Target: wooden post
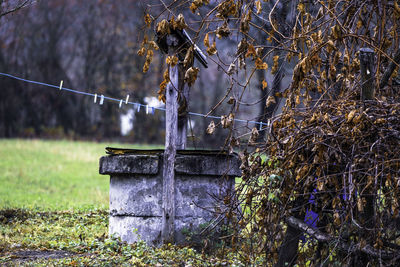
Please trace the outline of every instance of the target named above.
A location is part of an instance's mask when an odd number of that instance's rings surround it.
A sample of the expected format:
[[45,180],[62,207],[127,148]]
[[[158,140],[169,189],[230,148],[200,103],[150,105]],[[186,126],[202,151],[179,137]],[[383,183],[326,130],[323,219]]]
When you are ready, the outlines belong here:
[[[174,243],[174,233],[175,227],[174,223],[175,215],[175,186],[174,177],[176,149],[185,149],[187,136],[187,108],[189,93],[189,87],[185,86],[184,79],[186,70],[183,63],[181,61],[173,67],[169,67],[169,75],[170,81],[166,89],[166,135],[165,148],[163,160],[163,185],[162,208],[163,212],[161,237],[163,243]],[[187,33],[183,30],[175,30],[171,33],[167,34],[162,34],[156,31],[157,37],[157,42],[161,50],[169,55],[174,55],[182,58],[181,52],[193,45],[195,50],[194,53],[195,57],[199,59],[203,66],[207,68],[207,62],[203,53],[194,44]],[[180,115],[178,118],[178,111],[180,107]]]
[[186,149],[187,137],[187,114],[189,98],[189,91],[190,89],[188,85],[184,83],[184,76],[186,72],[186,68],[185,68],[183,63],[179,63],[179,92],[177,92],[181,95],[179,96],[178,119],[177,145],[177,149],[181,149],[182,150]]
[[360,51],[359,58],[360,62],[361,80],[362,85],[361,96],[361,100],[372,100],[374,96],[374,51],[369,48],[361,48]]
[[170,81],[166,89],[166,131],[165,148],[163,160],[163,188],[162,205],[163,209],[162,234],[162,243],[174,243],[174,236],[175,202],[175,188],[174,175],[178,125],[178,99],[179,77],[179,66],[178,65],[169,68]]

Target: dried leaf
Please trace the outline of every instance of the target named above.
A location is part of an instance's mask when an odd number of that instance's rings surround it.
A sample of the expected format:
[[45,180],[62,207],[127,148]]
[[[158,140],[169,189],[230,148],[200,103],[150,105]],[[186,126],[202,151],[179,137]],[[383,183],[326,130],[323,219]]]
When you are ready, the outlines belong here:
[[275,55],[273,58],[273,65],[271,69],[271,74],[275,74],[277,72],[278,68],[279,59],[279,55]]
[[191,67],[186,71],[184,79],[185,83],[186,83],[190,86],[192,86],[195,82],[196,81],[199,70],[200,69],[195,67]]
[[233,123],[234,117],[233,113],[230,113],[228,116],[224,115],[221,116],[221,124],[223,128],[228,128],[233,125],[231,124]]
[[259,0],[255,2],[256,7],[257,11],[257,14],[260,14],[262,12],[262,8],[261,3]]
[[144,17],[144,20],[147,27],[149,28],[151,27],[152,19],[150,15],[148,14],[147,13]]
[[216,42],[214,41],[212,45],[210,45],[212,46],[206,49],[208,50],[206,50],[209,55],[211,56],[215,54],[216,54],[217,51],[216,46]]
[[216,127],[214,121],[211,121],[206,130],[206,133],[210,135],[214,133]]
[[145,47],[141,47],[138,51],[137,54],[140,56],[144,56],[144,55],[146,52],[146,48]]
[[353,118],[355,115],[357,110],[354,110],[350,111],[347,115],[347,122],[350,122]]
[[245,52],[247,52],[248,47],[248,43],[247,43],[246,39],[243,38],[238,45],[237,50],[236,56],[237,55],[239,55]]
[[150,48],[155,50],[159,50],[159,48],[155,41],[152,41],[148,42],[148,44]]
[[297,95],[295,101],[296,105],[299,105],[300,103],[300,97],[301,96]]
[[236,69],[236,65],[232,62],[229,67],[227,71],[228,75],[233,75],[235,73]]
[[270,95],[270,97],[269,95],[266,101],[266,107],[268,107],[273,104],[276,104],[276,101],[274,96]]
[[223,37],[228,37],[230,34],[231,33],[229,28],[227,22],[225,21],[222,26],[218,27],[216,31],[216,35],[220,40]]
[[253,45],[251,44],[249,44],[247,50],[247,52],[245,56],[246,58],[251,56],[253,57],[253,61],[256,57],[256,51]]
[[209,35],[207,32],[204,38],[204,45],[207,49],[208,48],[210,47],[209,42]]
[[233,105],[236,101],[234,97],[230,97],[228,101],[227,102],[227,103],[232,105],[232,103]]
[[256,69],[260,69],[267,70],[268,68],[268,64],[262,61],[261,58],[257,57],[255,63],[255,65]]
[[259,134],[259,133],[256,127],[253,127],[251,133],[251,135],[249,139],[249,145],[254,145],[257,141]]
[[302,13],[306,12],[305,11],[305,7],[304,3],[299,3],[297,7],[298,11]]
[[180,30],[186,29],[188,27],[186,23],[183,15],[181,14],[179,14],[176,20],[176,28]]
[[143,68],[143,73],[146,73],[149,69],[150,64],[153,58],[153,52],[154,54],[153,50],[148,50],[147,53],[145,62]]
[[265,90],[263,89],[267,88],[268,84],[264,79],[262,82],[262,89]]
[[168,34],[170,33],[170,29],[168,21],[165,19],[161,21],[157,24],[156,30],[157,34],[161,35]]
[[177,65],[178,61],[178,56],[177,58],[174,54],[174,56],[167,56],[166,61],[167,65],[170,65],[171,67],[175,67],[173,66]]
[[184,59],[184,67],[187,68],[193,65],[194,59],[194,55],[193,53],[194,49],[192,45],[187,51]]

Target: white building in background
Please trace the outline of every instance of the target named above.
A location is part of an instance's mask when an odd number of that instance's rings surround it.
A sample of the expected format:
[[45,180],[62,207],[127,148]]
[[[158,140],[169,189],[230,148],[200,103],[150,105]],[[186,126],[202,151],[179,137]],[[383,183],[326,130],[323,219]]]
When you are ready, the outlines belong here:
[[[135,118],[135,110],[132,108],[131,110],[130,108],[126,114],[121,114],[120,117],[120,124],[121,134],[124,136],[128,135],[129,133],[133,128],[133,126]],[[151,107],[163,107],[164,105],[163,103],[159,101],[156,97],[145,97],[144,99],[145,103]]]

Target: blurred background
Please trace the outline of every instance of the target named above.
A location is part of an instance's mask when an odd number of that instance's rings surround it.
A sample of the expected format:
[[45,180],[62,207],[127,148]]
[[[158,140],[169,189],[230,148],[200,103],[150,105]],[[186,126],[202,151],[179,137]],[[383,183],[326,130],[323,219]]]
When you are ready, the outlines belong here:
[[[121,109],[116,102],[106,101],[101,105],[90,97],[0,76],[0,207],[34,207],[56,209],[91,207],[108,207],[108,177],[98,175],[98,160],[103,155],[105,146],[141,148],[163,148],[165,136],[165,112],[156,110],[153,114],[146,114],[144,107],[139,112],[131,105],[123,105]],[[120,99],[130,95],[129,101],[160,107],[164,105],[156,96],[166,68],[165,57],[160,51],[155,51],[153,61],[147,74],[142,71],[145,59],[137,54],[139,48],[145,33],[144,15],[150,6],[152,11],[162,10],[159,1],[105,0],[78,1],[72,0],[31,1],[16,0],[12,1],[0,1],[0,72],[31,80],[58,85],[62,79],[64,87]],[[206,114],[224,97],[230,82],[216,64],[209,60],[207,69],[202,68],[198,79],[190,92],[189,111]],[[206,135],[206,128],[212,119],[190,116],[188,146],[200,149],[221,149],[229,131],[218,126],[213,135]],[[236,47],[234,42],[220,41],[221,57],[232,58]],[[249,120],[257,119],[258,106],[245,106],[240,111],[240,116]],[[232,106],[224,102],[211,115],[228,115]],[[244,99],[256,99],[260,94],[260,90],[256,88],[245,93]],[[187,8],[182,8],[189,24],[196,24],[195,17]],[[243,124],[247,131],[255,124]],[[242,92],[234,89],[236,95]],[[203,42],[196,40],[201,47]],[[7,13],[21,6],[14,12]]]
[[[128,93],[131,101],[156,106],[164,106],[156,97],[166,65],[165,56],[157,50],[148,73],[142,73],[144,58],[137,55],[145,31],[143,18],[150,5],[153,12],[157,9],[158,1],[133,1],[129,0],[115,1],[90,1],[54,0],[52,1],[33,1],[30,5],[1,18],[0,37],[0,71],[28,79],[58,85],[62,79],[64,87],[124,99]],[[125,142],[143,144],[163,144],[165,136],[165,112],[157,111],[152,115],[147,115],[143,108],[139,113],[131,105],[118,109],[118,103],[105,101],[103,106],[93,103],[93,98],[15,80],[5,77],[0,77],[0,138],[35,138]],[[221,100],[229,86],[226,75],[209,59],[209,68],[201,69],[199,78],[190,93],[189,111],[205,114]],[[213,135],[206,135],[205,130],[211,119],[191,116],[189,120],[189,146],[219,149],[223,144],[227,130],[217,129]],[[237,118],[241,117],[250,120],[257,119],[259,105],[242,105]],[[236,43],[227,41],[218,42],[221,55],[227,59],[233,57],[232,53],[236,48]],[[243,99],[253,102],[260,98],[260,89],[250,87]],[[230,105],[223,103],[211,115],[229,114]],[[191,12],[185,7],[188,25],[195,22],[190,20]],[[246,124],[247,130],[255,126]]]

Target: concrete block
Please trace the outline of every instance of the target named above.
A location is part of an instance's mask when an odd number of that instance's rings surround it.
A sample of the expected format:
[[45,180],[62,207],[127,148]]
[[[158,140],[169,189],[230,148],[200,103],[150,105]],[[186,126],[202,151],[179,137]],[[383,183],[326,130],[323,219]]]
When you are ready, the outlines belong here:
[[[162,209],[162,171],[163,151],[157,150],[148,152],[144,151],[136,151],[132,154],[101,157],[100,162],[100,174],[110,174],[110,215],[109,228],[110,234],[120,236],[122,240],[130,243],[137,242],[139,237],[150,245],[161,245]],[[228,194],[232,194],[235,182],[235,177],[240,176],[240,161],[236,155],[227,155],[205,151],[186,151],[178,153],[176,157],[175,172],[175,241],[179,244],[186,243],[184,232],[188,230],[193,233],[197,231],[200,225],[213,221],[217,215],[216,211],[220,212],[224,210],[223,198]]]

